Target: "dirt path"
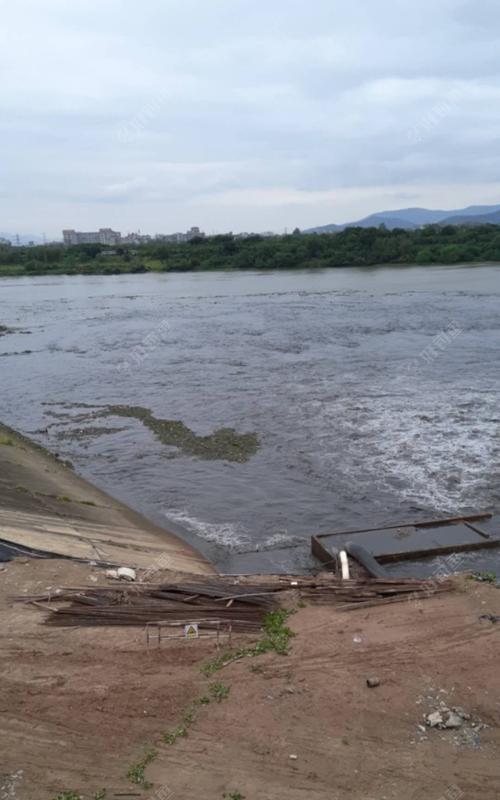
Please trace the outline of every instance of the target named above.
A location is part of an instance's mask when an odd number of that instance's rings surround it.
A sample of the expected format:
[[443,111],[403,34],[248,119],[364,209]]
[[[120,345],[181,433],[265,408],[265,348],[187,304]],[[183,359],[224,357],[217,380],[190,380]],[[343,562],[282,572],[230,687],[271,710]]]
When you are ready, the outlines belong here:
[[[15,561],[0,569],[0,754],[0,798],[12,800],[53,800],[59,792],[73,790],[91,800],[105,787],[107,800],[120,796],[176,800],[239,798],[250,800],[404,800],[497,800],[500,795],[500,670],[500,624],[478,619],[485,612],[500,614],[500,590],[472,582],[469,591],[435,597],[418,605],[414,602],[344,613],[325,607],[302,607],[289,620],[296,633],[289,656],[269,654],[237,662],[206,678],[199,667],[215,653],[207,642],[171,643],[147,653],[142,629],[59,629],[42,626],[43,611],[10,603],[11,594],[36,592],[60,585],[86,585],[105,582],[102,571],[74,563]],[[461,707],[472,716],[460,730],[419,730],[424,714],[434,711],[440,702]],[[155,786],[147,791],[127,779],[126,773],[152,745],[159,753],[144,774]],[[161,736],[178,726],[196,698],[207,696],[212,702],[196,706],[185,737],[180,736],[173,745],[161,744]],[[378,688],[368,688],[365,680],[372,675],[381,679]],[[219,684],[220,703],[209,692],[213,684]],[[478,731],[471,726],[480,722],[488,726]]]
[[[147,773],[156,784],[167,787],[176,798],[202,797],[213,800],[237,791],[250,800],[298,800],[304,798],[377,800],[478,798],[496,800],[500,797],[500,733],[498,727],[500,719],[500,626],[477,619],[486,609],[500,613],[500,590],[474,585],[474,593],[437,597],[417,605],[407,603],[341,614],[329,608],[305,608],[291,618],[297,634],[289,657],[265,656],[254,662],[241,661],[224,669],[222,679],[231,689],[228,701],[207,711],[188,738],[165,750]],[[473,717],[460,731],[419,730],[424,714],[435,710],[441,702],[466,709]],[[366,679],[374,675],[382,681],[377,688],[367,688]],[[488,726],[476,735],[471,723],[480,721]]]

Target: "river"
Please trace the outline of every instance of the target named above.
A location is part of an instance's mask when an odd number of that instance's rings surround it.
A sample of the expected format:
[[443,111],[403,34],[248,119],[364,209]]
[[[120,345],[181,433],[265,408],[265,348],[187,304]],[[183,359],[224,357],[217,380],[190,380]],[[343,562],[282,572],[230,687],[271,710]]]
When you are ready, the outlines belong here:
[[[0,323],[15,330],[0,338],[0,419],[67,458],[88,479],[194,544],[227,572],[310,569],[309,540],[311,533],[485,510],[500,511],[500,266],[387,267],[315,271],[8,278],[0,279]],[[219,429],[232,429],[227,436],[240,456],[226,458],[224,449],[202,438]],[[166,436],[157,435],[163,419]]]

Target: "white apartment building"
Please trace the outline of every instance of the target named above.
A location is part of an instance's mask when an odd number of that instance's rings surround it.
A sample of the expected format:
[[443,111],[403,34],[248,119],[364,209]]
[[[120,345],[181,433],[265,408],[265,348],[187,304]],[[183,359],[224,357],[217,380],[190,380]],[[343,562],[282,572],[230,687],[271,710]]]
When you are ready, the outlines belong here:
[[62,231],[63,235],[63,241],[65,245],[90,244],[116,245],[121,242],[121,233],[114,231],[110,228],[101,228],[96,232],[80,232],[73,229],[66,229]]

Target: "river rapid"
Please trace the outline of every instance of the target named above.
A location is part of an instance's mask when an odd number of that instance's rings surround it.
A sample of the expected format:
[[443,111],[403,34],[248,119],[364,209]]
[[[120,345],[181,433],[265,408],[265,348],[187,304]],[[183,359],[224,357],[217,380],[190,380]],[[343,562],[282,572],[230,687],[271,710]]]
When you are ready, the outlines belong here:
[[0,279],[0,323],[12,330],[0,336],[0,419],[70,460],[83,476],[198,547],[225,572],[310,569],[309,539],[312,533],[500,509],[500,266],[477,265],[460,267],[393,267],[312,271],[13,278]]

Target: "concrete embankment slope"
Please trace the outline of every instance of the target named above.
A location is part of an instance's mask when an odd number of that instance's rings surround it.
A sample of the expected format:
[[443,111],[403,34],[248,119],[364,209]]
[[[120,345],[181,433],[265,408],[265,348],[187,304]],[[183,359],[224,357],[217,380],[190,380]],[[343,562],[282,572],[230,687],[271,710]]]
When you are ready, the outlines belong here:
[[49,452],[0,423],[0,548],[3,542],[9,547],[34,550],[42,553],[121,566],[129,566],[150,569],[160,568],[195,574],[209,574],[215,572],[213,566],[193,548],[171,533],[158,527],[139,514],[87,482]]

